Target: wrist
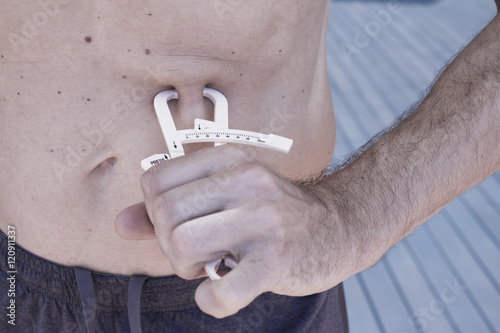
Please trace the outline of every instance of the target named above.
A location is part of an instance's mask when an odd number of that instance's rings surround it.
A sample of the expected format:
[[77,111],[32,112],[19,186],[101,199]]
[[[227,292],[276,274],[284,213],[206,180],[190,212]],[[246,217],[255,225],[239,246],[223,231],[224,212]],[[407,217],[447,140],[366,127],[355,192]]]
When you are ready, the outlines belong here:
[[[374,265],[390,247],[391,247],[400,239],[395,235],[396,229],[390,227],[390,214],[384,214],[384,207],[377,196],[373,193],[374,189],[369,187],[369,181],[359,173],[359,170],[354,170],[355,167],[350,166],[342,170],[330,175],[314,187],[314,191],[328,211],[328,223],[335,226],[339,238],[335,244],[341,244],[344,248],[331,250],[336,251],[341,251],[342,255],[349,261],[349,277]],[[350,175],[358,175],[353,177]]]

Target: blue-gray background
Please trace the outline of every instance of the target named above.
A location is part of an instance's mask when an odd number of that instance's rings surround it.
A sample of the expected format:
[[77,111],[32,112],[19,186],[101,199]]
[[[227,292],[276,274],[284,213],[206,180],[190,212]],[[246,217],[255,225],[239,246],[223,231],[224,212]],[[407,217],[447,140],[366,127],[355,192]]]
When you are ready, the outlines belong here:
[[[496,174],[462,196],[392,249],[386,258],[369,270],[349,279],[345,282],[351,333],[402,332],[500,332],[500,174]],[[416,101],[445,63],[450,59],[476,34],[489,22],[496,12],[494,0],[415,0],[411,1],[333,0],[329,27],[328,46],[328,64],[338,127],[337,147],[334,162],[363,144]]]

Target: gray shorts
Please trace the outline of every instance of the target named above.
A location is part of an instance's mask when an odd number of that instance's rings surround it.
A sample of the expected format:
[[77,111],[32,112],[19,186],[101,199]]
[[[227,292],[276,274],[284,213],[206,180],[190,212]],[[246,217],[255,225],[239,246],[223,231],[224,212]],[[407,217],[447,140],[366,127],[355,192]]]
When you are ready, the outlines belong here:
[[[140,276],[121,276],[91,272],[81,268],[62,266],[39,257],[16,245],[9,250],[7,235],[0,233],[0,307],[4,313],[0,314],[0,332],[80,332],[84,333],[93,332],[185,332],[314,332],[347,333],[347,320],[343,290],[341,285],[323,293],[302,297],[291,297],[267,293],[260,296],[247,307],[230,317],[222,319],[216,319],[200,311],[194,300],[194,293],[201,280],[186,281],[174,276],[155,278]],[[13,248],[15,248],[15,264],[8,266],[12,260]]]

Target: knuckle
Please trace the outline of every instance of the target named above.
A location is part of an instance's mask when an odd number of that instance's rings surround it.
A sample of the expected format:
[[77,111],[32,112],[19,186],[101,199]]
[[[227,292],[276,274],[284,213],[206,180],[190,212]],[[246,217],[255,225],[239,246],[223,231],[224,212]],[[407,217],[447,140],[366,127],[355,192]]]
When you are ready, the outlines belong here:
[[222,147],[221,147],[224,151],[227,154],[231,155],[235,157],[239,155],[240,157],[243,152],[242,151],[242,150],[234,146],[234,145],[227,144]]
[[228,293],[227,281],[225,284],[216,284],[212,285],[209,291],[208,302],[203,302],[203,309],[209,313],[216,318],[221,319],[235,312],[236,309],[232,309],[231,306],[233,299],[231,299]]
[[170,263],[176,275],[184,279],[191,279],[196,278],[199,272],[195,265],[198,264],[196,246],[196,240],[193,234],[186,228],[182,225],[173,230],[169,246],[169,257]]
[[166,193],[161,195],[157,196],[154,200],[152,204],[152,218],[155,225],[165,225],[169,222],[173,220],[172,216],[175,216],[175,205],[170,204],[170,200],[168,199]]
[[157,174],[157,168],[153,167],[146,172],[142,174],[140,181],[141,188],[143,192],[146,197],[151,197],[155,195],[156,194]]
[[188,265],[183,261],[179,259],[177,260],[170,260],[170,264],[176,275],[183,279],[184,279],[188,280],[193,278],[194,277],[192,272]]
[[264,165],[260,164],[252,164],[243,171],[243,177],[248,180],[252,187],[259,192],[269,194],[276,193],[279,187],[278,183],[276,178],[269,168]]
[[174,251],[178,257],[184,260],[188,261],[196,259],[196,255],[198,246],[198,242],[197,238],[192,231],[190,227],[185,224],[182,224],[174,230],[172,234],[171,243],[172,251]]
[[240,148],[234,145],[231,145],[227,144],[220,148],[222,148],[225,154],[226,154],[234,160],[236,161],[240,161],[253,162],[253,158]]

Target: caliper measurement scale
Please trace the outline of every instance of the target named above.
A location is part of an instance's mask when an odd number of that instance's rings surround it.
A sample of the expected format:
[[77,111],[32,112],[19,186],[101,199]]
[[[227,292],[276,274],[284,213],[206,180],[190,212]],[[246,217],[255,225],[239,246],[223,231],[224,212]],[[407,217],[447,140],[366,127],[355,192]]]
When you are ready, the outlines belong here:
[[[203,96],[209,98],[214,106],[214,121],[202,119],[195,119],[193,129],[177,130],[167,102],[173,99],[178,99],[178,94],[176,90],[170,90],[161,92],[157,94],[154,100],[154,107],[165,140],[170,154],[156,154],[141,161],[141,165],[144,170],[147,170],[153,166],[164,161],[184,155],[183,144],[191,143],[212,142],[217,146],[227,143],[236,143],[250,145],[275,150],[287,154],[293,144],[293,140],[280,136],[272,134],[264,134],[250,131],[231,129],[228,128],[228,104],[226,99],[223,94],[216,90],[208,88],[204,88]],[[215,271],[219,265],[223,258],[206,263],[205,270],[212,281],[222,278]],[[234,268],[237,266],[237,261],[227,255],[224,259],[227,266]]]
[[201,130],[197,131],[189,130],[182,130],[178,132],[182,135],[181,143],[210,142],[219,143],[217,142],[230,143],[235,143],[251,145],[272,149],[286,153],[287,153],[290,148],[291,143],[289,143],[289,139],[277,136],[272,134],[266,135],[248,131],[238,130],[214,131],[205,131]]

